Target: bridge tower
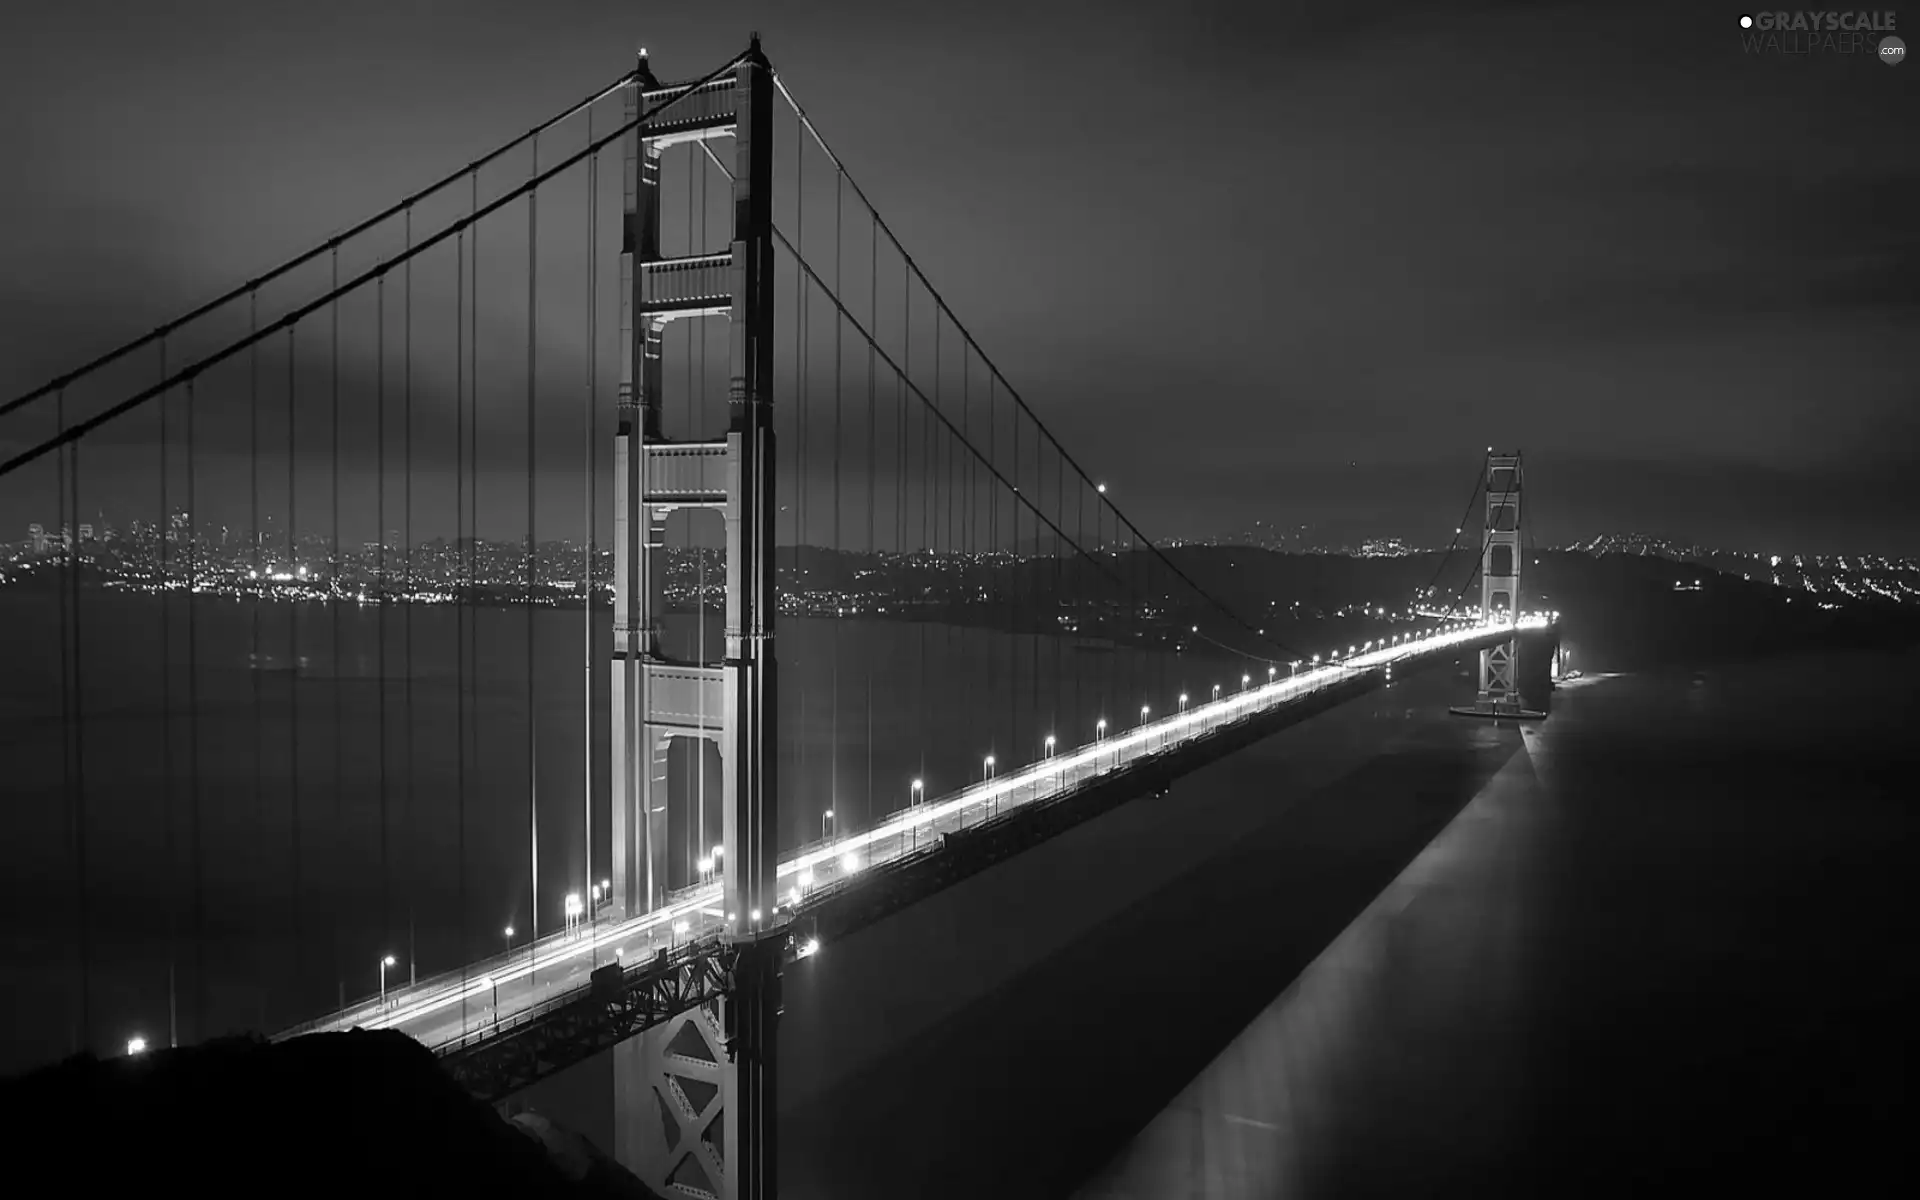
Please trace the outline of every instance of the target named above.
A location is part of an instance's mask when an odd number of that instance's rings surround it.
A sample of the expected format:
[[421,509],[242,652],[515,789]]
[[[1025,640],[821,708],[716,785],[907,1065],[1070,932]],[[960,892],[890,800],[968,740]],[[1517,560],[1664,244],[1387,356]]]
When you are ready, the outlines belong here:
[[1512,636],[1480,652],[1478,692],[1475,705],[1450,710],[1461,715],[1521,718],[1544,716],[1527,708],[1519,684],[1519,639],[1517,634],[1522,554],[1520,521],[1523,475],[1521,455],[1494,454],[1490,449],[1487,457],[1485,483],[1486,509],[1483,557],[1479,572],[1482,583],[1481,607],[1483,620],[1515,628]]
[[[615,1156],[657,1192],[767,1198],[775,1188],[774,1065],[783,931],[775,928],[777,830],[775,778],[774,531],[772,148],[772,74],[756,38],[735,68],[699,85],[661,85],[642,52],[626,110],[636,129],[625,139],[624,226],[620,261],[622,366],[615,445],[615,586],[612,702],[611,886],[616,920],[661,908],[667,893],[668,747],[679,736],[718,741],[723,771],[722,873],[732,988],[726,1000],[687,1012],[614,1048]],[[666,516],[681,506],[718,509],[725,520],[725,657],[717,663],[669,659],[660,638]],[[727,250],[671,259],[660,253],[660,179],[663,151],[676,143],[733,139],[733,231]],[[669,321],[717,319],[730,321],[729,429],[723,441],[668,441],[662,433],[662,330]]]

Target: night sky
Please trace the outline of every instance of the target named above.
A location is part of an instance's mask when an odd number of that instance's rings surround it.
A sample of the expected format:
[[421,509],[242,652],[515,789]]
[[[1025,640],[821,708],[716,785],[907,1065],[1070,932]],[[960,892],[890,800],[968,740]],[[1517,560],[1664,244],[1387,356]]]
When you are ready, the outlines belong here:
[[1543,541],[1633,529],[1762,550],[1920,552],[1920,70],[1857,58],[1754,58],[1741,53],[1735,5],[1359,4],[697,4],[198,0],[162,5],[69,0],[12,11],[0,59],[0,162],[0,393],[11,395],[268,266],[496,144],[627,67],[641,44],[664,79],[697,77],[740,48],[751,29],[931,278],[1066,445],[1106,479],[1149,534],[1206,536],[1264,520],[1444,542],[1487,443],[1527,450],[1532,524]]

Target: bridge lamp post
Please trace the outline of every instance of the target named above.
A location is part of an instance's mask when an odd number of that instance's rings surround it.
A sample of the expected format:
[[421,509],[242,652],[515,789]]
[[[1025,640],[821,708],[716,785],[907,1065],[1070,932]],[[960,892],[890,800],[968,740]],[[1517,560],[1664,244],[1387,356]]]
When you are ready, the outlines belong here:
[[[923,780],[916,778],[910,782],[910,810],[917,807],[921,804],[923,796]],[[917,849],[919,823],[915,821],[912,826],[912,846]]]
[[1179,711],[1182,715],[1186,712],[1189,696],[1183,692],[1178,697]]
[[1056,738],[1050,734],[1044,738],[1044,746],[1045,758],[1051,760],[1054,756],[1055,744]]
[[1107,722],[1104,718],[1100,718],[1096,724],[1096,743],[1104,741],[1104,734]]
[[1275,681],[1277,673],[1277,666],[1269,666],[1268,672],[1270,685]]
[[1220,691],[1220,684],[1213,684],[1211,690],[1211,699],[1215,702],[1219,701]]
[[1250,683],[1251,678],[1249,674],[1243,674],[1242,679],[1242,688],[1243,692],[1246,690]]
[[696,867],[700,875],[702,884],[710,882],[710,876],[715,864],[711,857],[702,857],[696,861]]
[[503,936],[505,943],[505,951],[509,956],[511,953],[511,949],[512,939],[514,935],[514,927],[508,924],[503,931]]
[[386,1000],[385,977],[386,969],[395,965],[396,961],[395,957],[391,955],[386,955],[379,961],[380,998],[381,1006],[385,1005]]
[[989,782],[994,778],[995,760],[995,755],[990,754],[984,757],[983,768],[983,781]]
[[1289,665],[1290,667],[1290,679],[1296,677],[1298,668],[1301,665],[1299,660],[1291,660]]
[[829,839],[831,835],[830,830],[831,823],[834,818],[834,811],[830,808],[824,811],[822,815],[822,834],[823,840]]

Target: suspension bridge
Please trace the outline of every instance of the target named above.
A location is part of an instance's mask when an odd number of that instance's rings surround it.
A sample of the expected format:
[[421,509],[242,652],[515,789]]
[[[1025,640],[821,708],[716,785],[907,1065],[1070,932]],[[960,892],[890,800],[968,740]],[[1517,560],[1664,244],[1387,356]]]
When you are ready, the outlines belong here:
[[42,704],[18,717],[38,748],[15,777],[35,862],[7,898],[41,948],[49,1053],[183,1043],[239,1028],[290,1036],[360,1027],[398,1029],[425,1043],[473,1094],[498,1101],[591,1056],[613,1053],[621,1158],[658,1191],[771,1196],[781,968],[1002,859],[1297,721],[1428,665],[1478,651],[1481,684],[1468,716],[1532,717],[1515,664],[1523,638],[1553,645],[1552,615],[1522,606],[1521,457],[1489,450],[1455,537],[1425,588],[1315,629],[1316,645],[1288,645],[1276,620],[1239,611],[1195,566],[1145,536],[1102,482],[1057,440],[929,281],[755,42],[701,78],[663,84],[647,60],[499,148],[145,336],[0,406],[0,510],[29,534],[0,571],[0,600]]

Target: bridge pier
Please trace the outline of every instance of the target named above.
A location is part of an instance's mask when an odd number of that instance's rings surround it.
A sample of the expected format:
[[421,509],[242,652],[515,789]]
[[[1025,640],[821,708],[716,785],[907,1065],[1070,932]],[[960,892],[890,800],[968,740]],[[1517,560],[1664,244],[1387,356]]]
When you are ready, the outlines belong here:
[[[611,877],[618,918],[657,910],[667,896],[667,749],[675,736],[716,740],[722,753],[723,799],[719,862],[730,978],[727,994],[618,1044],[613,1050],[616,1159],[662,1194],[712,1195],[727,1200],[766,1200],[776,1189],[775,1067],[781,967],[788,938],[777,911],[777,804],[774,516],[772,154],[772,78],[756,37],[734,70],[698,87],[660,85],[642,56],[629,99],[630,120],[656,109],[627,139],[625,230],[621,255],[623,366],[616,451],[615,652]],[[725,652],[721,663],[673,661],[663,653],[659,636],[665,515],[680,506],[718,509],[725,527]],[[664,146],[730,135],[735,141],[733,236],[726,252],[667,259],[660,254],[658,187]],[[668,442],[661,429],[662,328],[668,320],[719,317],[730,320],[729,429],[724,441]]]

